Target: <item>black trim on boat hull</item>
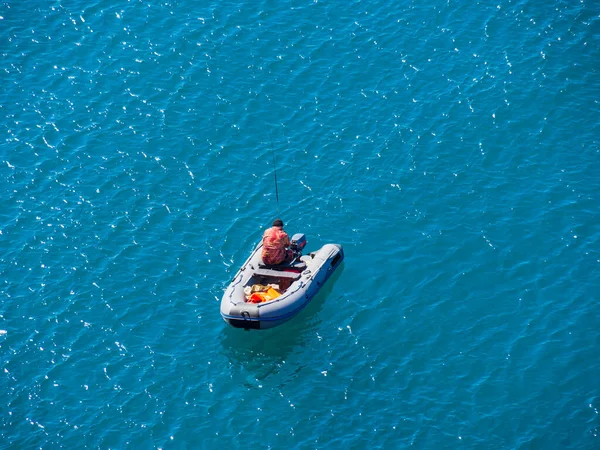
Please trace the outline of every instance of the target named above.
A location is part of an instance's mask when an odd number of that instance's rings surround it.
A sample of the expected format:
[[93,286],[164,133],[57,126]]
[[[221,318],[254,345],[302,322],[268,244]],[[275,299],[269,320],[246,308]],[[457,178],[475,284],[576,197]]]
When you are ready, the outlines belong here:
[[252,329],[260,329],[260,321],[254,320],[232,319],[226,319],[226,320],[231,326],[235,328]]

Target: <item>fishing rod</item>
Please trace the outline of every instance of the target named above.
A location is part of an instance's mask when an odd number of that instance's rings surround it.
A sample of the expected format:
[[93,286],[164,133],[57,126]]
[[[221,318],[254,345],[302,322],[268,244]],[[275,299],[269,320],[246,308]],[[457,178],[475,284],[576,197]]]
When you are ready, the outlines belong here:
[[280,214],[279,204],[278,191],[278,186],[276,168],[276,161],[274,147],[273,145],[271,133],[269,131],[269,135],[272,153],[273,161],[274,173],[275,189],[276,193],[277,209],[277,215],[279,218]]

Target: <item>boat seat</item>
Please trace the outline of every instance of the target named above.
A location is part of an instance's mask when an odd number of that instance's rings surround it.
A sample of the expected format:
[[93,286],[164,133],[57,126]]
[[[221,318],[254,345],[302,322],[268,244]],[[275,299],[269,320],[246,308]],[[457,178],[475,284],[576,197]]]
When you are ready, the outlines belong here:
[[278,270],[264,269],[260,268],[253,271],[254,276],[255,275],[271,277],[280,278],[297,279],[301,276],[301,272],[292,272],[288,271]]
[[306,269],[306,263],[302,261],[298,261],[292,264],[288,264],[284,263],[275,265],[269,265],[262,263],[262,262],[258,264],[259,269],[266,269],[278,271],[283,271],[287,269],[293,269],[302,271]]

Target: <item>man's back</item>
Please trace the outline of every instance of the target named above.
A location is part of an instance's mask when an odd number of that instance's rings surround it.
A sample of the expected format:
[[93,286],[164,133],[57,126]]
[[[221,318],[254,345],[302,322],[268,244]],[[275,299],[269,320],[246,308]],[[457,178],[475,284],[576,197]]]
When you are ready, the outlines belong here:
[[262,259],[265,264],[278,264],[282,262],[286,259],[286,249],[290,244],[289,237],[282,227],[278,226],[274,226],[264,231],[263,240]]

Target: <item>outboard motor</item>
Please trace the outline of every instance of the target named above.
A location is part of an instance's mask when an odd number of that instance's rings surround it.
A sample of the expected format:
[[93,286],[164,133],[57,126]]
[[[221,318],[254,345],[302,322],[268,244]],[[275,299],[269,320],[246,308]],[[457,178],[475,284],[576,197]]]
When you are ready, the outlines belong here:
[[305,234],[301,233],[297,233],[292,236],[292,237],[290,246],[291,250],[295,253],[297,257],[301,256],[303,250],[307,243],[306,239]]

